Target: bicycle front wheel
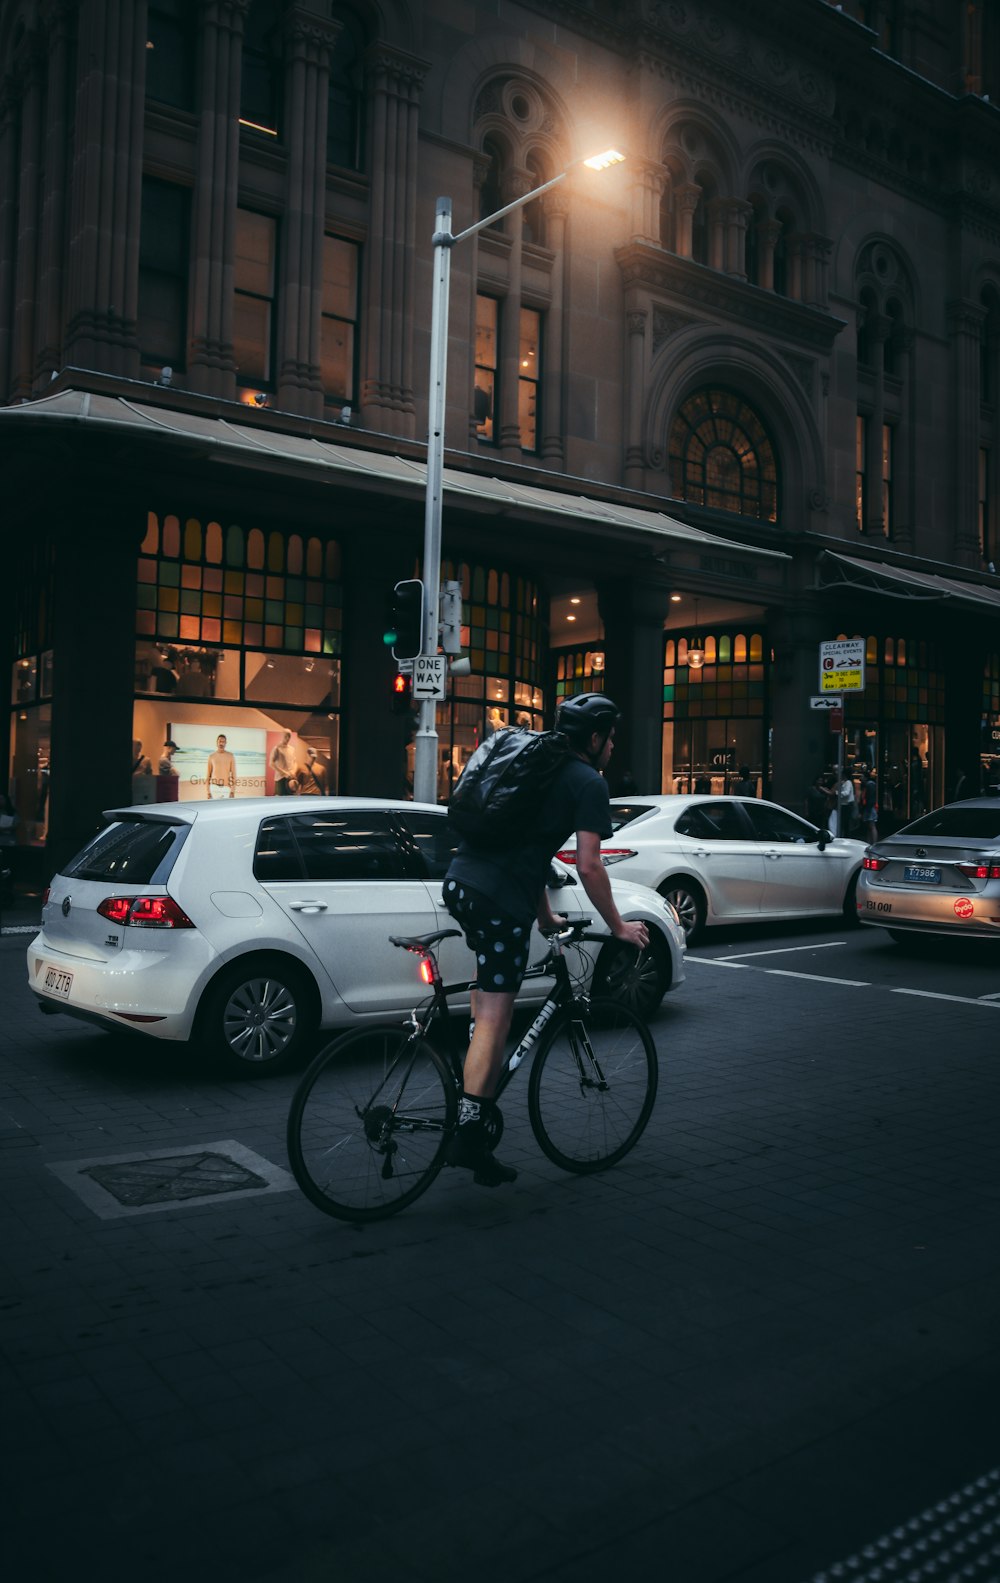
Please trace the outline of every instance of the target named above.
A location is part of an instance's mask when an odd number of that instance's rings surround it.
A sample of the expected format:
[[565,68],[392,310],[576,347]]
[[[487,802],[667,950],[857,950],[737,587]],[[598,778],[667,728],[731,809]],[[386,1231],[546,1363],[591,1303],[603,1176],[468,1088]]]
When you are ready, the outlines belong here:
[[658,1081],[657,1053],[647,1025],[631,1009],[612,1000],[595,999],[586,1013],[575,1009],[557,1017],[533,1060],[528,1093],[529,1120],[540,1147],[550,1160],[564,1170],[583,1174],[600,1170],[619,1162],[639,1140],[652,1112]]
[[294,1095],[287,1125],[288,1155],[297,1183],[312,1203],[329,1215],[353,1222],[379,1220],[406,1207],[425,1191],[442,1167],[446,1143],[457,1119],[456,1084],[443,1061],[425,1040],[398,1028],[379,1027],[348,1032],[328,1045],[306,1070]]

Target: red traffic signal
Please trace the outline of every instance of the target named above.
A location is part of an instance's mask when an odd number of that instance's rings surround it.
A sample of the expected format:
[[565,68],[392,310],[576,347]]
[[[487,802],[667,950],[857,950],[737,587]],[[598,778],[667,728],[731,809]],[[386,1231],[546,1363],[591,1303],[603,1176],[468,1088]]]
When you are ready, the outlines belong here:
[[393,679],[392,688],[392,708],[394,714],[401,715],[409,712],[412,704],[412,675],[398,673]]

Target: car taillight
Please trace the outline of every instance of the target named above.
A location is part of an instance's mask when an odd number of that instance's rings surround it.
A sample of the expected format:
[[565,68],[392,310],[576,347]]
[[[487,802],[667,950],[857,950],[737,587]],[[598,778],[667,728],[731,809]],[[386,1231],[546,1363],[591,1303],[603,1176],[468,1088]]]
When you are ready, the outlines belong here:
[[562,849],[555,854],[556,859],[564,864],[575,866],[577,862],[577,853],[575,849]]
[[879,871],[886,867],[888,859],[871,855],[866,855],[863,860],[863,866],[864,870]]
[[601,848],[601,859],[605,866],[609,866],[625,859],[636,856],[635,851],[630,849],[608,848]]
[[1000,878],[1000,864],[974,863],[958,863],[954,866],[965,876],[976,879],[993,879]]
[[42,903],[43,908],[48,903],[50,896],[50,887],[46,887],[43,896]]
[[146,896],[142,897],[111,897],[100,903],[97,909],[98,913],[117,925],[151,928],[171,929],[196,927],[191,920],[170,896]]

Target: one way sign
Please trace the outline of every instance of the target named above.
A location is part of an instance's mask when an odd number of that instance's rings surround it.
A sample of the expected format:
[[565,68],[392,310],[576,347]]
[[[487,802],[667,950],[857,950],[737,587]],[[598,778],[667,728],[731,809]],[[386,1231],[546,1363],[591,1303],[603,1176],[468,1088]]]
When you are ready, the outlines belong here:
[[843,709],[843,699],[841,695],[830,695],[811,696],[810,703],[811,709],[828,711]]

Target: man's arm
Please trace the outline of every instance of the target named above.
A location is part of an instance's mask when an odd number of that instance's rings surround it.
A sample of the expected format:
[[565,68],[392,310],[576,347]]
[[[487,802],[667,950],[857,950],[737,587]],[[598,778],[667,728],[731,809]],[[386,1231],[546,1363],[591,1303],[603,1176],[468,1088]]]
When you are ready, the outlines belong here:
[[207,762],[206,773],[206,797],[211,798],[211,785],[213,773],[213,757],[211,754]]
[[607,871],[601,859],[600,837],[596,832],[579,830],[576,834],[577,870],[588,897],[607,925],[614,937],[642,949],[648,944],[648,929],[644,922],[627,922],[621,916],[614,901]]

